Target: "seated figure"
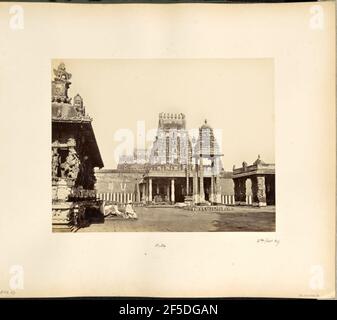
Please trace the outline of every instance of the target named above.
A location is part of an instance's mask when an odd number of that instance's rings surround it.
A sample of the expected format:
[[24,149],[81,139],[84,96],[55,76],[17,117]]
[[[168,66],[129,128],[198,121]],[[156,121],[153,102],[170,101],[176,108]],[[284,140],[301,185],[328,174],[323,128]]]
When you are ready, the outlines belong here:
[[101,207],[102,208],[101,211],[103,214],[105,218],[110,216],[114,216],[121,217],[125,218],[125,217],[124,213],[120,212],[119,210],[116,202],[114,202],[110,205],[106,205],[104,200]]
[[125,218],[125,214],[123,212],[119,211],[116,201],[115,203],[114,201],[113,206],[113,213],[118,216]]
[[138,218],[137,215],[132,206],[132,201],[129,201],[127,205],[126,204],[125,213],[125,217],[128,218],[132,219],[136,219]]

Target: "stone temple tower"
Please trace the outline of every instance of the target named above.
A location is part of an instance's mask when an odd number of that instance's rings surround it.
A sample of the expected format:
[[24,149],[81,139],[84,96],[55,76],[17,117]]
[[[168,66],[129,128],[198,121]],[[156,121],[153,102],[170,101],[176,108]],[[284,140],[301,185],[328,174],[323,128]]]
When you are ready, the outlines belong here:
[[51,154],[52,170],[51,174],[52,182],[52,215],[53,228],[64,227],[74,222],[74,218],[75,211],[79,208],[84,212],[90,204],[90,200],[94,204],[96,197],[94,186],[95,182],[94,169],[96,167],[103,168],[103,164],[91,123],[92,119],[86,114],[82,99],[80,95],[76,95],[72,105],[68,92],[70,85],[71,74],[67,72],[65,65],[62,62],[54,72],[54,79],[52,82],[52,97],[51,102],[52,124],[52,139]]

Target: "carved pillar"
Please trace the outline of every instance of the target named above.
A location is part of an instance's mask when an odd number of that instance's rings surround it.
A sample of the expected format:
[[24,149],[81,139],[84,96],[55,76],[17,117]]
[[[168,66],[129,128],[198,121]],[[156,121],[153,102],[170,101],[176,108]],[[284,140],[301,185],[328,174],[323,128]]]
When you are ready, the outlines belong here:
[[204,172],[203,159],[204,158],[200,157],[200,165],[199,169],[200,177],[200,186],[199,199],[201,203],[205,202],[204,184]]
[[214,158],[212,158],[211,163],[211,182],[210,195],[209,199],[211,203],[215,203],[216,201],[216,188],[215,184],[214,167]]
[[263,176],[258,176],[257,179],[257,196],[258,204],[261,208],[261,206],[266,206],[266,194],[265,181],[265,177]]
[[166,196],[168,203],[170,200],[170,186],[168,181],[168,184],[166,186]]
[[193,174],[193,202],[195,203],[199,203],[198,190],[198,175],[197,177],[198,166],[196,162],[195,167]]
[[211,175],[211,184],[210,188],[209,201],[212,203],[214,203],[214,177],[212,173]]
[[142,202],[146,202],[146,186],[144,182],[142,185]]
[[221,185],[220,178],[221,177],[217,176],[215,178],[215,194],[214,198],[216,203],[222,203],[221,194]]
[[245,198],[246,205],[252,205],[252,180],[251,178],[247,178],[245,182],[245,192],[246,198],[245,196],[246,200]]
[[60,163],[60,159],[58,151],[58,149],[53,147],[52,150],[52,180],[57,180],[58,176],[58,172]]
[[149,191],[149,197],[148,201],[151,202],[152,202],[152,178],[149,178],[149,188],[148,193]]
[[187,164],[186,171],[186,195],[188,196],[190,192],[189,191],[189,169],[187,168],[188,166]]
[[241,180],[240,178],[240,185],[241,193],[240,204],[242,205],[246,205],[246,178],[242,178]]
[[140,189],[138,181],[136,183],[136,202],[138,202],[139,204],[140,200]]
[[174,203],[175,203],[175,180],[173,179],[171,179],[171,202]]
[[[237,202],[239,192],[238,191],[238,181],[237,179],[233,179],[234,187],[234,196]],[[238,203],[233,203],[236,204]]]
[[148,183],[145,183],[145,198],[146,204],[149,200],[149,187]]

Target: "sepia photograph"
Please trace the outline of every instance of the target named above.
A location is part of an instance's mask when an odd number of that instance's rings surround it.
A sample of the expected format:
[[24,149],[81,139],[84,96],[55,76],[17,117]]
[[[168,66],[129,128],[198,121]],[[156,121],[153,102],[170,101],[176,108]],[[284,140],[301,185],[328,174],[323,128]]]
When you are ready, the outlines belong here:
[[[336,38],[335,3],[331,1],[301,3],[245,4],[211,3],[113,4],[0,2],[0,130],[1,148],[0,279],[0,299],[27,298],[83,299],[85,305],[74,308],[88,310],[87,302],[91,297],[119,300],[121,309],[110,308],[111,315],[134,316],[138,306],[143,316],[179,312],[171,301],[166,309],[140,303],[137,299],[191,299],[262,298],[329,299],[335,297],[336,165]],[[220,313],[227,310],[209,302],[183,311],[194,313],[210,311],[211,304]],[[128,297],[135,302],[127,304],[123,299]]]
[[174,232],[275,231],[275,191],[273,59],[259,59],[147,60],[70,60],[54,59],[52,63],[52,224],[54,232],[132,232],[143,231]]

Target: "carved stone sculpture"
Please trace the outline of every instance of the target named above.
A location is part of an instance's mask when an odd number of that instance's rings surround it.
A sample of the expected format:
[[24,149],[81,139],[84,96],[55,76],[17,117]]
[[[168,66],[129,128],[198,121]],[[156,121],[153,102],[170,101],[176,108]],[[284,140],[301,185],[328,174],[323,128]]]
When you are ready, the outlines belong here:
[[72,75],[66,71],[66,68],[64,63],[60,63],[57,69],[54,69],[55,80],[60,80],[66,82],[67,82],[71,79]]
[[266,200],[265,183],[265,178],[264,176],[261,176],[257,177],[257,196],[259,203],[259,205],[266,205]]
[[71,83],[70,80],[72,76],[71,74],[67,72],[64,63],[61,63],[58,67],[58,68],[53,70],[55,77],[53,82],[52,80],[52,102],[63,103],[70,103],[71,99],[71,98],[68,97],[68,90]]
[[64,163],[61,164],[61,174],[63,178],[67,178],[75,181],[79,173],[80,161],[74,148],[69,148],[69,153]]
[[58,170],[60,163],[60,158],[58,152],[56,148],[52,148],[52,178],[56,178],[58,175]]
[[74,106],[78,115],[80,116],[84,116],[85,115],[84,104],[83,106],[83,101],[82,97],[78,94],[74,97]]

